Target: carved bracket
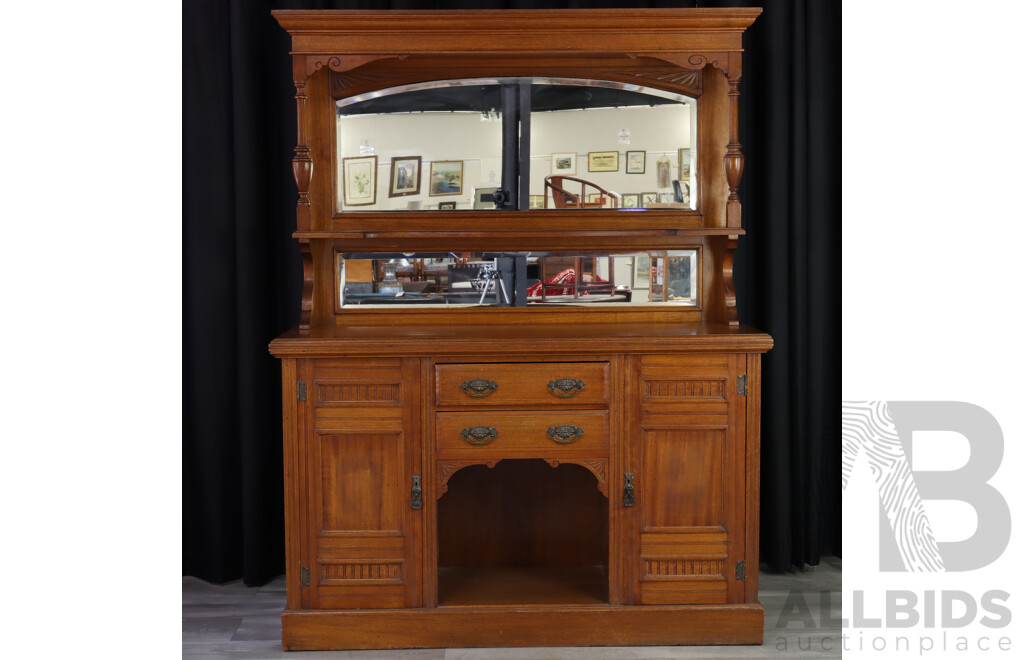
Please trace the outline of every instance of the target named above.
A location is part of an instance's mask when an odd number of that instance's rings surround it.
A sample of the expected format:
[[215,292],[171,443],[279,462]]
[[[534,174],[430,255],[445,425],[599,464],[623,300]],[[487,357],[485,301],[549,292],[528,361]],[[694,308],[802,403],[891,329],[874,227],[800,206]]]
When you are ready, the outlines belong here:
[[311,247],[308,241],[300,241],[299,243],[303,274],[303,281],[301,297],[300,319],[299,326],[300,331],[308,331],[310,327],[313,303],[314,269]]
[[682,87],[690,96],[700,96],[703,86],[703,76],[700,70],[685,69],[675,66],[666,66],[662,67],[646,67],[642,69],[622,69],[613,72],[624,78],[634,80],[639,83],[648,84],[656,87],[661,84],[668,83]]
[[723,256],[722,265],[724,296],[724,302],[726,318],[730,326],[739,326],[738,320],[737,303],[734,282],[734,258],[735,252],[738,242],[738,235],[729,235],[726,240],[726,249]]
[[448,490],[448,482],[453,474],[465,467],[473,465],[485,465],[489,468],[493,468],[502,459],[498,459],[476,460],[466,460],[444,461],[438,463],[438,489],[436,495],[436,499],[440,499]]
[[677,67],[685,70],[698,71],[708,65],[712,66],[724,72],[728,75],[730,66],[730,53],[712,52],[669,53],[659,52],[645,52],[643,53],[630,53],[626,55],[631,58],[647,57],[661,60],[673,64]]
[[606,498],[608,495],[607,484],[605,476],[606,468],[606,463],[604,460],[564,458],[559,459],[544,459],[551,467],[556,468],[562,463],[570,463],[582,466],[592,473],[596,477],[598,484],[598,489]]
[[[448,483],[453,474],[465,467],[473,465],[484,465],[490,469],[503,459],[497,458],[483,460],[479,459],[439,461],[438,466],[438,489],[435,498],[440,499],[448,490]],[[585,468],[593,474],[597,480],[598,489],[603,495],[608,496],[606,476],[606,461],[598,459],[571,458],[549,459],[544,459],[551,467],[556,468],[562,463],[570,463],[579,465]]]
[[307,77],[325,66],[335,72],[345,72],[374,61],[383,59],[394,58],[404,59],[408,55],[390,54],[339,55],[325,54],[305,55],[305,73]]

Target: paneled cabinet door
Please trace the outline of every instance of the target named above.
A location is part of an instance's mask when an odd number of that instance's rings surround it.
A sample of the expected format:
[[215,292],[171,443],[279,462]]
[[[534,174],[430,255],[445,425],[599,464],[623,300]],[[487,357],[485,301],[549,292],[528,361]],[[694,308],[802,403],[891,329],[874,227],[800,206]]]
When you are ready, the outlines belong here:
[[737,378],[744,373],[745,355],[707,354],[696,356],[645,356],[639,359],[639,381],[635,404],[639,410],[636,443],[633,449],[635,512],[640,533],[636,600],[642,604],[693,604],[742,602],[742,565],[737,567],[744,549],[744,397],[738,393]]
[[418,435],[413,421],[417,413],[415,361],[392,360],[369,361],[307,360],[305,366],[308,378],[305,447],[308,501],[307,562],[310,591],[308,606],[315,608],[392,608],[414,606],[418,599],[419,567],[418,538],[421,521],[420,496],[415,490],[414,478],[421,474]]

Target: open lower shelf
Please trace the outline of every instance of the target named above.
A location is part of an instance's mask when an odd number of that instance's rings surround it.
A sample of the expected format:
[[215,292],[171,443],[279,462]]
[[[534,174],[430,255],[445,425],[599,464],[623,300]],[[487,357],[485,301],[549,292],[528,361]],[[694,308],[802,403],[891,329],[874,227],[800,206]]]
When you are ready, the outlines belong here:
[[558,566],[554,567],[443,567],[438,570],[438,593],[440,606],[533,605],[594,605],[607,604],[608,582],[606,569],[602,566]]

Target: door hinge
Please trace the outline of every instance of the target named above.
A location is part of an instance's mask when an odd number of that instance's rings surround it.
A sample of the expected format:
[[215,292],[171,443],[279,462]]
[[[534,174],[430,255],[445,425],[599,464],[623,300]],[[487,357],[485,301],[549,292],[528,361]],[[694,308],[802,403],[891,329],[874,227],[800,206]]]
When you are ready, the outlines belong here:
[[310,569],[305,566],[300,566],[300,587],[309,587],[310,583]]
[[745,560],[741,560],[736,563],[735,572],[737,581],[745,581]]
[[747,375],[743,374],[737,378],[737,394],[741,396],[746,396],[747,392]]
[[302,381],[297,381],[297,401],[301,402],[305,402],[307,399],[307,387],[306,382]]

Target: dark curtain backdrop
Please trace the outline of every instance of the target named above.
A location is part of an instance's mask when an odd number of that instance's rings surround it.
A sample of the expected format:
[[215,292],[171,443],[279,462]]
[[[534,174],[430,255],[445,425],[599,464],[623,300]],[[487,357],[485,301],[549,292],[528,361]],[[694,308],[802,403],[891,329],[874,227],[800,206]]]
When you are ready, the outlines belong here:
[[[269,341],[298,322],[301,267],[293,232],[296,195],[290,164],[296,137],[288,36],[269,15],[272,8],[585,8],[627,6],[621,2],[321,2],[230,0],[185,0],[183,10],[183,388],[183,574],[217,582],[243,578],[247,584],[260,584],[284,571],[284,541],[279,367],[266,351]],[[839,414],[840,340],[840,4],[808,0],[770,0],[766,2],[638,2],[628,6],[672,7],[762,5],[766,10],[745,36],[744,74],[741,85],[741,138],[747,159],[741,191],[745,237],[736,254],[736,281],[741,320],[773,334],[776,346],[764,359],[763,380],[761,557],[777,571],[817,563],[822,554],[840,553]]]

